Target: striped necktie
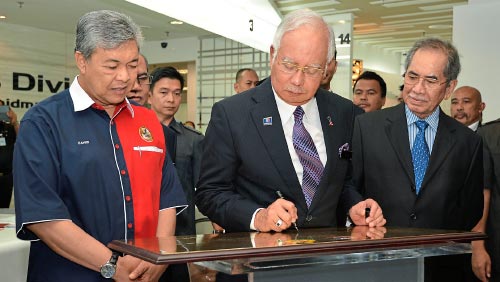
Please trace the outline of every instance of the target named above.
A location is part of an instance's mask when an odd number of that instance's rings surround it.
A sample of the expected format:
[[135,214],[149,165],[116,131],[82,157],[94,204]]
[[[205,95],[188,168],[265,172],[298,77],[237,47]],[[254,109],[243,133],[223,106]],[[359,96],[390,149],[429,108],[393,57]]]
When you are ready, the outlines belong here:
[[311,203],[322,176],[324,168],[319,157],[316,147],[310,135],[304,126],[303,121],[304,111],[301,106],[298,106],[294,112],[294,119],[295,121],[292,134],[293,144],[295,150],[303,167],[302,189],[308,208]]

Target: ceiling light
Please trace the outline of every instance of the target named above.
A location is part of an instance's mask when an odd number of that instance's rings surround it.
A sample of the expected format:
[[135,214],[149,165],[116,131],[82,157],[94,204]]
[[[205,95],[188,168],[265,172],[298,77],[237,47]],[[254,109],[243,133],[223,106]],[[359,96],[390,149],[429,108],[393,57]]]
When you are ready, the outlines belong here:
[[174,20],[170,21],[170,24],[175,25],[181,25],[184,23],[181,21],[177,20]]
[[0,19],[6,19],[7,17],[3,15],[0,15]]
[[344,24],[347,22],[344,20],[339,20],[338,23],[340,24]]
[[429,25],[428,28],[431,29],[448,29],[452,28],[452,25],[446,24],[436,24],[432,25]]

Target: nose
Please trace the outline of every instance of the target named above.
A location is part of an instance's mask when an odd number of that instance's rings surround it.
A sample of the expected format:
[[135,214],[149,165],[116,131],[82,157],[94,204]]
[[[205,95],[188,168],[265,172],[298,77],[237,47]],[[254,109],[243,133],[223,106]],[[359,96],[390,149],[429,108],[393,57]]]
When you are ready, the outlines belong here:
[[[124,82],[128,82],[130,80],[131,76],[130,72],[129,74],[129,70],[126,66],[122,66],[118,68],[117,72],[116,79]],[[136,82],[137,84],[137,81]]]
[[291,78],[291,82],[295,85],[302,85],[304,82],[305,78],[305,74],[303,70],[304,69],[297,69],[293,74]]

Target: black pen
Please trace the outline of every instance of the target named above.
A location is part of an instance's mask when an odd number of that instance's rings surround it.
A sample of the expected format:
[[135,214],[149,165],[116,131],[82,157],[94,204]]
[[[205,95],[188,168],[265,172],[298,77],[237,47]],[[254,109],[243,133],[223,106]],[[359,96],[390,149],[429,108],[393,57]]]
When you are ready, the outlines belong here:
[[365,208],[365,218],[368,218],[370,215],[371,209],[369,208]]
[[[284,199],[284,197],[282,193],[280,192],[282,191],[277,190],[276,193],[280,199]],[[296,223],[297,222],[292,222],[292,223],[297,231],[297,232],[299,231],[297,226]]]

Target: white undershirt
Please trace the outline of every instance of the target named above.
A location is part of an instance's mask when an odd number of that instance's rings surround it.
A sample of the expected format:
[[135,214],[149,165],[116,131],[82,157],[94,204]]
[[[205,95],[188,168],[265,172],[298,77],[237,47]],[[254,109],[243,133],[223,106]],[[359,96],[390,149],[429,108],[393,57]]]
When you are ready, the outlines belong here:
[[[293,113],[297,106],[292,106],[281,99],[276,93],[273,87],[273,91],[283,128],[286,141],[289,152],[299,183],[302,185],[303,169],[298,156],[293,146],[293,142],[292,137],[293,133],[294,119]],[[326,148],[318,109],[315,97],[303,105],[301,105],[304,111],[303,124],[311,136],[318,152],[321,161],[324,167],[328,158],[327,157]],[[257,209],[253,215],[250,224],[250,229],[256,230],[254,223],[256,213],[261,209]]]
[[[318,152],[321,161],[324,167],[327,160],[327,156],[324,137],[321,125],[316,99],[313,98],[301,107],[304,111],[303,124],[311,136]],[[281,120],[288,148],[296,174],[301,185],[302,185],[303,168],[301,164],[298,156],[293,146],[293,142],[292,137],[293,133],[294,119],[293,113],[297,106],[289,105],[276,94],[273,89],[274,94]]]

